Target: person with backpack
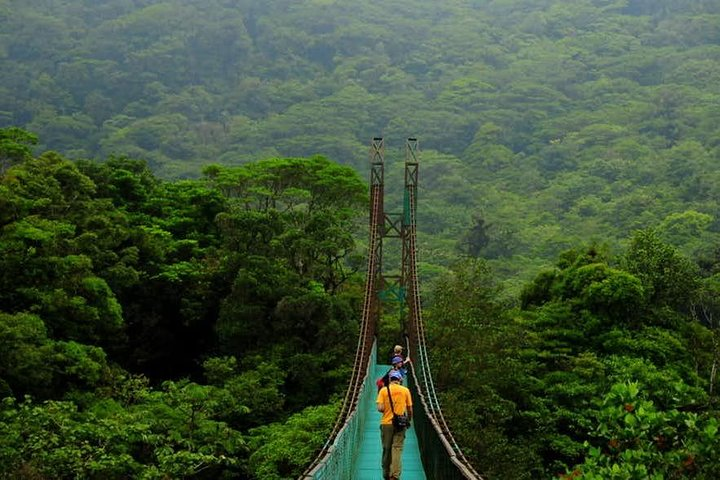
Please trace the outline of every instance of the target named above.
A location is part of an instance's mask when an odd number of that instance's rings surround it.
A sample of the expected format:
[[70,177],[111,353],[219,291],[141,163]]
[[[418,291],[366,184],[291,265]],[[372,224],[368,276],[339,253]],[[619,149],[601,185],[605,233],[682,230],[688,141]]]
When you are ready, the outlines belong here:
[[392,369],[399,371],[404,379],[407,377],[407,368],[405,365],[408,360],[409,362],[409,356],[407,360],[403,360],[401,356],[397,356],[391,359]]
[[399,480],[402,468],[402,454],[406,431],[410,426],[413,414],[410,390],[401,384],[403,377],[399,371],[394,369],[389,372],[389,384],[378,393],[376,401],[377,410],[382,413],[380,424],[382,448],[382,468],[384,480]]
[[407,376],[407,367],[404,366],[405,362],[400,356],[396,356],[391,359],[391,369],[387,370],[389,371],[375,382],[379,392],[383,388],[390,383],[389,374],[393,371],[398,371],[402,375],[402,379],[405,379]]

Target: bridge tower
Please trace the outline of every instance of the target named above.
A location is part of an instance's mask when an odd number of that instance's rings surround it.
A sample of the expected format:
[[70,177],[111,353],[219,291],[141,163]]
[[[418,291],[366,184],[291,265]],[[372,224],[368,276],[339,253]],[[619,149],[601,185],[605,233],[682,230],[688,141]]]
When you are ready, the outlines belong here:
[[383,267],[383,239],[386,235],[386,215],[384,211],[384,170],[385,146],[383,137],[374,137],[371,142],[370,153],[370,193],[371,203],[370,226],[370,237],[369,254],[375,259],[368,265],[374,265],[375,269],[367,273],[368,279],[372,279],[373,287],[371,291],[373,295],[372,302],[371,318],[373,337],[376,333],[381,309],[379,299],[385,283],[382,273]]
[[[304,480],[324,480],[350,477],[354,471],[353,460],[357,445],[363,434],[367,418],[362,415],[365,406],[374,413],[375,383],[370,375],[376,360],[376,345],[375,340],[383,300],[396,302],[400,311],[401,328],[412,364],[409,374],[415,412],[413,425],[427,478],[455,480],[482,480],[469,463],[458,446],[443,415],[435,390],[425,340],[425,333],[421,310],[417,266],[416,221],[419,158],[419,144],[415,137],[406,139],[405,150],[403,209],[400,213],[386,212],[384,208],[384,167],[385,145],[382,137],[374,137],[370,149],[370,214],[367,270],[362,317],[356,354],[349,384],[333,429],[319,453],[300,478]],[[388,238],[400,239],[401,245],[401,266],[399,274],[384,274],[383,269],[383,241]],[[373,443],[377,441],[375,429],[371,429],[373,436]]]
[[[401,333],[407,339],[413,330],[408,324],[408,314],[419,299],[409,297],[408,293],[413,283],[412,251],[414,247],[416,199],[418,180],[419,146],[417,138],[411,137],[406,140],[405,149],[405,161],[403,207],[401,212],[385,212],[383,202],[378,207],[383,209],[382,215],[374,218],[382,218],[382,225],[377,225],[380,229],[380,239],[375,253],[379,267],[376,286],[377,300],[378,305],[383,301],[398,304]],[[384,185],[384,140],[377,136],[371,142],[371,169],[370,184],[371,192],[376,188],[382,190]],[[401,262],[399,274],[388,274],[383,271],[383,239],[398,239],[401,244]],[[379,197],[381,202],[385,199],[382,192]]]

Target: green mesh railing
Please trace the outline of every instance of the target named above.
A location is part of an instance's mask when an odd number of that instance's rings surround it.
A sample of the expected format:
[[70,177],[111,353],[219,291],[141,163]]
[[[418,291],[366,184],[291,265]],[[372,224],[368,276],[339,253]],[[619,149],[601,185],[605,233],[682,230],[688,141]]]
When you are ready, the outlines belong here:
[[413,384],[415,375],[409,375],[408,384],[410,388],[414,406],[413,413],[413,421],[425,473],[428,479],[459,480],[466,480],[470,478],[480,478],[474,476],[473,472],[469,471],[458,464],[458,460],[448,453],[454,450],[445,437],[438,435],[438,427],[434,426],[432,421],[427,412],[427,401]]
[[327,457],[312,470],[302,477],[303,480],[328,480],[351,479],[355,465],[353,463],[362,442],[363,434],[367,419],[365,414],[368,410],[368,404],[374,403],[377,391],[373,375],[376,365],[376,343],[373,344],[364,381],[359,394],[359,400],[355,409],[348,417],[342,428],[335,438],[334,442],[328,449]]

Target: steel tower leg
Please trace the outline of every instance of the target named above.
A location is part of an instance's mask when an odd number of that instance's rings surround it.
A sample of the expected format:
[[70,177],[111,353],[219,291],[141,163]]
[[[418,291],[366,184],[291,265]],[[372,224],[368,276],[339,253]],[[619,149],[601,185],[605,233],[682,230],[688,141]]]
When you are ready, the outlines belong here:
[[377,324],[380,314],[380,303],[378,299],[379,293],[384,287],[382,278],[383,262],[383,239],[385,232],[384,195],[384,171],[385,149],[384,139],[381,137],[374,137],[371,142],[370,155],[371,170],[370,171],[370,190],[371,204],[370,229],[376,229],[379,234],[379,238],[376,245],[370,245],[370,254],[375,256],[376,271],[372,273],[374,280],[375,291],[373,293],[374,298],[372,314],[374,324],[372,328],[373,333],[377,332]]
[[[415,219],[417,202],[416,197],[418,182],[419,144],[417,138],[410,137],[406,140],[405,151],[405,176],[403,210],[402,231],[402,257],[401,284],[409,295],[406,296],[406,300],[411,322],[415,322],[414,315],[412,315],[413,304],[416,300],[413,296],[410,288],[412,280],[411,264],[412,260],[411,255],[411,239],[415,234]],[[405,336],[411,335],[415,330],[415,325],[410,325],[404,324],[403,327]]]

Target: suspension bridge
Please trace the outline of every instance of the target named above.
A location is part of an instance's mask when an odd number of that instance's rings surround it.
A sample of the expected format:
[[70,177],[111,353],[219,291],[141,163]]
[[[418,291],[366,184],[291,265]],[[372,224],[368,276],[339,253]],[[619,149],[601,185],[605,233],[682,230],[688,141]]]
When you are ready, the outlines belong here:
[[[407,385],[411,390],[414,412],[412,426],[407,432],[402,460],[402,480],[450,480],[461,479],[482,480],[481,476],[474,470],[455,441],[442,412],[435,389],[427,352],[421,306],[417,270],[416,219],[419,151],[417,138],[408,138],[405,147],[405,163],[403,211],[399,214],[384,211],[384,180],[385,146],[383,138],[372,139],[370,150],[370,196],[371,200],[367,270],[361,326],[352,374],[336,423],[326,443],[299,480],[382,480],[379,420],[380,416],[375,407],[377,391],[375,380],[386,372],[390,366],[377,364],[377,328],[383,299],[393,299],[401,304],[401,319],[406,351],[411,359]],[[383,271],[383,241],[386,237],[399,239],[402,246],[400,275],[385,275]]]

